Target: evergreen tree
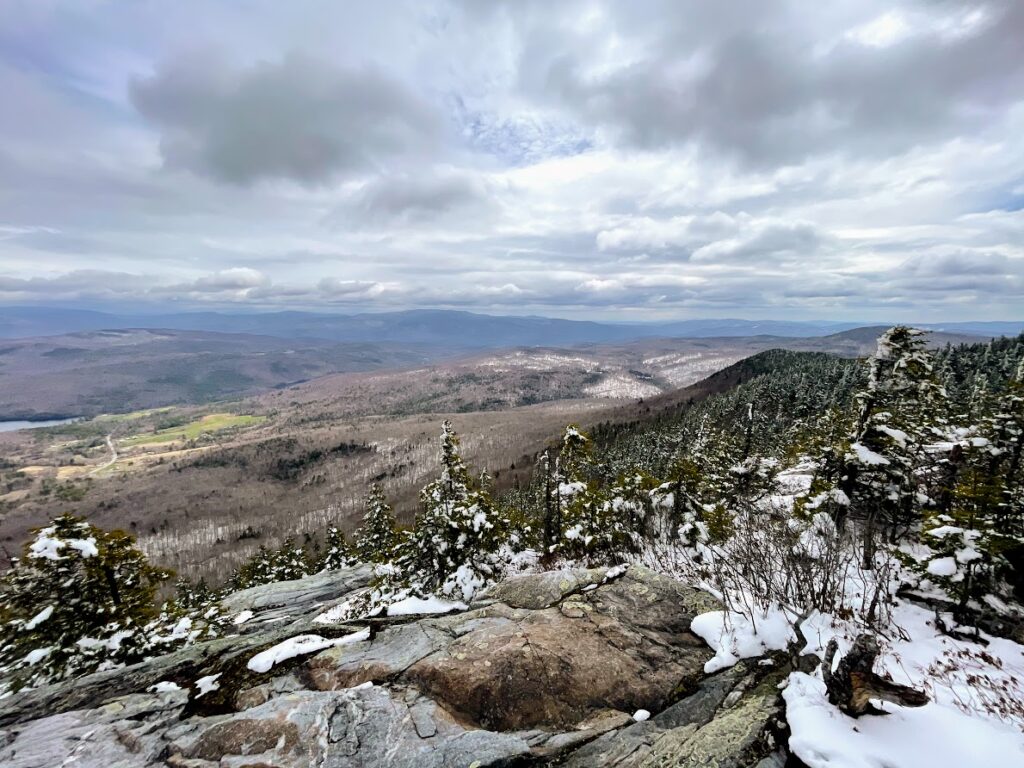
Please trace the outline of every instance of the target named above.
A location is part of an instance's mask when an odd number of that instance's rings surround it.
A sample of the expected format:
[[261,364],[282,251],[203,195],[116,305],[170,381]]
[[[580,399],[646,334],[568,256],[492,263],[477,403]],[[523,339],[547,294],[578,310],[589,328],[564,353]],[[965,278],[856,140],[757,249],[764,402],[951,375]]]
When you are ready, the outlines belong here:
[[992,472],[1001,475],[1001,498],[995,526],[999,532],[1008,535],[1024,536],[1024,468],[1021,463],[1024,452],[1024,357],[1017,365],[1013,378],[1008,382],[1005,392],[998,400],[995,411],[990,421]]
[[381,486],[375,483],[371,487],[366,502],[366,511],[360,528],[355,536],[355,551],[359,558],[365,562],[380,563],[388,562],[394,558],[400,539],[398,533],[392,508],[387,502]]
[[444,421],[440,443],[441,476],[421,491],[421,510],[401,563],[419,588],[458,599],[469,599],[475,590],[494,577],[496,570],[495,554],[508,535],[507,525],[496,512],[489,495],[473,484],[458,449],[458,439],[449,421]]
[[272,550],[261,544],[259,549],[248,561],[238,568],[231,582],[232,589],[238,590],[275,582],[302,578],[311,573],[310,558],[304,549],[296,544],[293,537],[288,537],[278,550]]
[[271,582],[299,579],[310,574],[312,570],[308,554],[301,546],[297,545],[293,537],[287,537],[280,548],[273,555],[271,561]]
[[337,526],[331,525],[327,530],[323,557],[319,560],[320,570],[335,570],[352,566],[357,560],[342,531]]
[[12,689],[60,680],[143,658],[151,644],[144,628],[156,615],[154,599],[156,587],[171,574],[149,564],[132,537],[120,531],[105,532],[74,516],[64,515],[34,532],[34,539],[25,546],[24,554],[0,580],[0,673]]
[[904,326],[894,326],[879,337],[877,352],[869,360],[868,385],[856,395],[858,411],[856,422],[838,474],[841,496],[833,496],[836,522],[841,528],[848,511],[863,521],[864,567],[871,568],[879,528],[887,528],[892,537],[899,526],[907,527],[912,524],[918,511],[918,476],[914,473],[919,451],[936,425],[930,410],[942,391],[934,376],[921,332]]
[[237,568],[230,584],[232,590],[240,590],[264,584],[271,583],[275,580],[272,576],[273,568],[272,562],[274,553],[261,543],[256,553],[247,561]]
[[561,530],[558,537],[557,551],[568,557],[594,561],[612,561],[629,546],[632,531],[645,519],[649,501],[643,501],[639,497],[655,486],[641,473],[627,474],[619,486],[606,489],[602,483],[601,472],[595,460],[592,440],[575,425],[569,425],[564,432],[556,476],[555,496],[560,512]]

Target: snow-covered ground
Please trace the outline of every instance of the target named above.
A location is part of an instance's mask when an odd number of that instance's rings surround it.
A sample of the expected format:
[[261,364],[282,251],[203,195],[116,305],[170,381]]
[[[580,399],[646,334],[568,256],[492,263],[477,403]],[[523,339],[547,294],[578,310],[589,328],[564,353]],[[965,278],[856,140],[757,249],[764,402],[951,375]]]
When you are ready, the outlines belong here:
[[584,391],[588,396],[619,399],[635,399],[651,397],[661,393],[662,389],[652,383],[640,380],[626,372],[617,372],[606,375],[596,383],[585,387]]
[[[903,707],[883,702],[874,702],[889,715],[850,718],[828,702],[820,667],[814,674],[792,672],[783,693],[791,733],[789,749],[811,768],[963,768],[967,766],[1024,766],[1024,647],[1008,640],[981,634],[987,645],[953,639],[936,630],[934,613],[910,602],[899,602],[893,610],[893,636],[884,640],[875,670],[891,677],[895,682],[927,691],[930,702],[921,708]],[[717,611],[697,616],[692,627],[717,653],[705,668],[709,673],[735,664],[739,659],[759,657],[767,650],[784,648],[796,636],[783,611],[770,612],[753,625],[745,616]],[[816,613],[799,626],[804,652],[822,656],[829,640],[835,637],[840,647],[835,662],[849,649],[859,630],[852,623]]]

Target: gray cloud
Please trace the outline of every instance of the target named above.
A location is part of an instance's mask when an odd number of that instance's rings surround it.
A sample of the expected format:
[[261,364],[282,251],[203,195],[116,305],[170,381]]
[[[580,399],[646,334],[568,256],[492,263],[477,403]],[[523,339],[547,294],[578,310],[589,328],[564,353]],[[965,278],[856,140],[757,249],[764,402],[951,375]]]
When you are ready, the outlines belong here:
[[479,215],[492,206],[491,191],[486,181],[478,175],[461,171],[423,169],[416,173],[401,173],[378,176],[370,180],[355,191],[333,218],[334,222],[359,227],[369,225],[393,225],[397,223],[430,222],[453,213],[464,213],[472,209]]
[[266,178],[286,178],[305,183],[324,183],[341,175],[387,165],[393,158],[426,153],[438,139],[440,124],[437,114],[411,91],[375,68],[343,69],[321,60],[294,53],[281,60],[235,69],[212,57],[174,61],[149,78],[135,80],[131,86],[132,101],[140,113],[160,129],[161,151],[166,164],[224,181],[243,184]]
[[[544,44],[524,44],[519,75],[524,88],[557,108],[569,108],[582,122],[606,126],[634,146],[653,149],[694,141],[756,164],[794,163],[814,153],[840,152],[883,156],[903,151],[926,139],[941,139],[984,126],[990,117],[1018,99],[1024,68],[1019,44],[1024,35],[1024,7],[1018,2],[908,2],[894,8],[891,24],[904,27],[886,37],[885,17],[860,16],[860,26],[841,27],[857,17],[841,10],[839,26],[822,11],[785,3],[743,3],[740,12],[697,1],[648,4],[661,10],[661,23],[635,24],[633,6],[609,6],[607,31],[621,34],[622,61],[595,65],[594,50],[601,50],[599,42],[572,30],[574,19],[561,17],[563,28],[549,32]],[[561,34],[570,42],[566,47],[546,44]]]

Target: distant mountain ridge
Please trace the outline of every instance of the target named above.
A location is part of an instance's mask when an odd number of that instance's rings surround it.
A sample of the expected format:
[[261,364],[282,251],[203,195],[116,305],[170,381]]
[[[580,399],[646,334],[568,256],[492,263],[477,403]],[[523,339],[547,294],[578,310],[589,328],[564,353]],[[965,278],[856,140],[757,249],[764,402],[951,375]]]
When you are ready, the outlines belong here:
[[[20,338],[112,329],[162,329],[254,334],[295,339],[316,339],[340,342],[386,342],[427,344],[479,348],[621,342],[635,339],[665,337],[690,338],[770,336],[804,338],[830,335],[869,325],[855,322],[777,321],[773,320],[709,319],[637,324],[606,323],[531,316],[499,316],[452,310],[416,310],[346,315],[295,311],[237,314],[214,312],[186,312],[154,315],[120,314],[78,309],[18,306],[0,308],[0,338]],[[920,326],[948,332],[984,336],[1015,335],[1024,329],[1024,322],[955,322]]]

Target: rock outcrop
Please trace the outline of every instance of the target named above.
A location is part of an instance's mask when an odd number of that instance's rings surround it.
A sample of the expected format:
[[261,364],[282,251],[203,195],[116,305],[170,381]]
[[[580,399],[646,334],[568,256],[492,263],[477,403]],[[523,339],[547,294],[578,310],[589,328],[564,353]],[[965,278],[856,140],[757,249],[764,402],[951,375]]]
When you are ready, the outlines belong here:
[[[769,766],[782,757],[785,738],[778,684],[788,672],[783,661],[743,664],[708,677],[702,671],[712,652],[689,629],[693,616],[718,607],[712,597],[640,567],[523,574],[491,588],[461,614],[377,619],[369,631],[344,640],[366,624],[325,625],[313,619],[368,583],[368,569],[350,569],[232,594],[224,608],[243,617],[238,633],[129,668],[107,672],[0,701],[0,765],[24,768],[72,763],[80,768],[161,765],[188,768],[402,766],[503,766],[554,763],[576,766]],[[265,673],[253,672],[245,663],[261,650],[305,632],[342,642],[314,654],[285,659]],[[648,721],[633,722],[638,709],[655,713]]]

